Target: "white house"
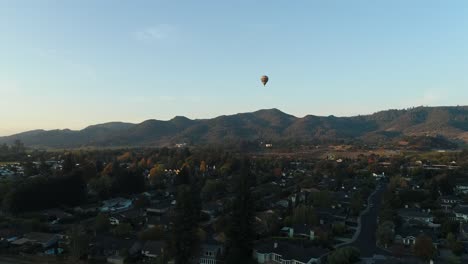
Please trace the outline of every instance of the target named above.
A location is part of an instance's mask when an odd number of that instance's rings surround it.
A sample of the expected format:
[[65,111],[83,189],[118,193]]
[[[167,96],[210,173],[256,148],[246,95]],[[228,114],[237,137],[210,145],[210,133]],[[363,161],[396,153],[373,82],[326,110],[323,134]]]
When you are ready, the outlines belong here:
[[299,244],[294,244],[288,241],[272,241],[270,240],[257,244],[254,249],[253,256],[257,263],[270,263],[293,264],[304,264],[321,263],[321,259],[329,252],[329,250],[317,247],[309,247],[305,248]]

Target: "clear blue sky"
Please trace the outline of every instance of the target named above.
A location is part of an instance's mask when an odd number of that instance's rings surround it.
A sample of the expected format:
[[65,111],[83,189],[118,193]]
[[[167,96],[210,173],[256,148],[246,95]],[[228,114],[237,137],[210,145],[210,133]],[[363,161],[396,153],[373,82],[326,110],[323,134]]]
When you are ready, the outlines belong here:
[[[468,103],[468,1],[393,0],[383,1],[312,0],[294,1],[274,0],[198,1],[175,1],[49,0],[0,0],[0,136],[36,128],[63,128],[80,129],[90,124],[112,121],[140,122],[151,118],[167,120],[178,114],[194,118],[204,118],[268,108],[277,108],[298,116],[309,114],[339,116],[371,113],[379,110],[425,105],[462,105]],[[270,75],[270,82],[265,89],[258,79],[264,74]]]

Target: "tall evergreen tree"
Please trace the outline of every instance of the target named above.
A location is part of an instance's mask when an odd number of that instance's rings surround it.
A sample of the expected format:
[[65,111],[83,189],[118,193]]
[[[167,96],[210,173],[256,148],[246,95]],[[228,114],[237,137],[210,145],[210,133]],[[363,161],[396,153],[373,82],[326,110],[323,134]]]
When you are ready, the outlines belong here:
[[247,158],[244,158],[241,165],[237,188],[237,196],[233,203],[230,225],[227,232],[228,238],[228,244],[226,262],[227,264],[242,263],[249,263],[251,260],[252,251],[255,234],[253,229],[254,219],[254,203],[250,189],[251,182],[249,178],[250,176],[250,164]]
[[188,185],[180,185],[178,189],[174,218],[173,235],[173,246],[176,264],[182,264],[189,263],[192,257],[195,256],[198,251],[198,235],[197,237],[199,209],[195,205],[193,199],[193,193],[192,188]]
[[73,158],[72,155],[73,154],[67,154],[64,159],[62,166],[62,170],[63,174],[67,174],[71,172],[75,167],[75,163]]

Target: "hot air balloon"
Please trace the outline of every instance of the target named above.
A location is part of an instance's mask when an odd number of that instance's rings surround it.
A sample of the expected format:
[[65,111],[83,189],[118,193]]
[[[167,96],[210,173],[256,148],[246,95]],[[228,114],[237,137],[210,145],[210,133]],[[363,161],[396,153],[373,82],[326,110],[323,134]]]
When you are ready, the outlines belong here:
[[264,75],[260,78],[260,79],[264,86],[265,86],[269,79],[268,76]]

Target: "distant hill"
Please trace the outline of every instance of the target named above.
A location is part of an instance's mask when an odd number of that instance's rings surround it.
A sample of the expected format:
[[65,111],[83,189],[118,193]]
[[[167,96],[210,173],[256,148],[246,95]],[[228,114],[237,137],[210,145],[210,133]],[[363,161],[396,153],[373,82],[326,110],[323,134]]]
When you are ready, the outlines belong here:
[[282,141],[288,140],[305,143],[342,140],[349,141],[357,141],[370,144],[378,142],[392,142],[403,145],[412,143],[422,145],[433,144],[438,147],[453,146],[453,142],[461,142],[468,143],[468,106],[459,106],[455,107],[420,107],[403,110],[389,110],[367,115],[349,117],[321,116],[308,115],[300,118],[284,113],[277,109],[260,110],[255,112],[216,117],[212,119],[201,119],[193,120],[179,116],[167,121],[153,120],[147,120],[138,124],[116,122],[94,125],[78,131],[66,130],[34,130],[0,138],[0,143],[10,143],[17,139],[22,140],[27,146],[58,148],[70,148],[90,146],[103,147],[136,146],[156,146],[171,145],[184,142],[191,144],[198,144],[232,142],[245,140]]

